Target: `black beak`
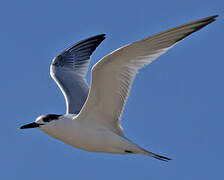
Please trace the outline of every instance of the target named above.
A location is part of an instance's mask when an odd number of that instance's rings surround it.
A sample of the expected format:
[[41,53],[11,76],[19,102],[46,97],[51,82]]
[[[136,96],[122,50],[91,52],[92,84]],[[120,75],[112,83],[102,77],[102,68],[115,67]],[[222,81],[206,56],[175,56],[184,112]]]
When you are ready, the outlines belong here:
[[34,122],[20,127],[17,129],[23,129],[32,128],[36,128],[40,126],[41,125],[43,124],[38,124]]

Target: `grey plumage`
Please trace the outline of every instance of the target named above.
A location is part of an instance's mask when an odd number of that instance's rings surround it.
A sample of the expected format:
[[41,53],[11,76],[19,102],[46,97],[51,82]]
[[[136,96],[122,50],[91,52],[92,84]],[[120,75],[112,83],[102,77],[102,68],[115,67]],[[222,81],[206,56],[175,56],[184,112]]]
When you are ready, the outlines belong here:
[[94,36],[90,38],[83,40],[77,43],[64,51],[53,59],[50,69],[51,69],[50,73],[52,78],[53,78],[61,90],[65,98],[66,102],[67,109],[67,113],[78,114],[86,100],[89,90],[89,88],[85,78],[87,72],[89,67],[90,57],[99,44],[105,39],[105,34],[99,34],[101,35]]

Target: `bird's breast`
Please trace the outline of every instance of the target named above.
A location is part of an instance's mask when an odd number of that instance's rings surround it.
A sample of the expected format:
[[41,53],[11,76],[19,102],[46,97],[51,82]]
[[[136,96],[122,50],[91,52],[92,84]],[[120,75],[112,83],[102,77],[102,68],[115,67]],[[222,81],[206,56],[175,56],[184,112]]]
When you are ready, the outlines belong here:
[[75,120],[71,121],[66,121],[62,120],[64,121],[58,122],[52,127],[48,129],[42,129],[43,131],[49,135],[70,145],[77,148],[89,151],[101,151],[103,144],[101,143],[106,141],[104,140],[108,133],[108,130],[102,127],[96,126],[92,124],[87,124],[84,122],[80,122]]

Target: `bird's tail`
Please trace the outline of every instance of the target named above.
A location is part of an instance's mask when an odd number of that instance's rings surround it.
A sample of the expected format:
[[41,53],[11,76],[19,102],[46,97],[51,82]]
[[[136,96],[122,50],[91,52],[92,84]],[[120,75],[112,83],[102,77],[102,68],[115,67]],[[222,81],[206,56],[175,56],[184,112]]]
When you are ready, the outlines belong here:
[[160,160],[168,162],[170,160],[172,160],[170,158],[156,154],[149,151],[143,148],[132,142],[128,139],[125,137],[124,137],[126,141],[127,139],[126,143],[128,143],[127,149],[126,149],[125,153],[129,153],[140,154],[150,156]]
[[170,160],[172,160],[170,158],[156,154],[151,152],[144,149],[143,148],[140,154],[142,154],[150,156],[156,158],[156,159],[168,162]]

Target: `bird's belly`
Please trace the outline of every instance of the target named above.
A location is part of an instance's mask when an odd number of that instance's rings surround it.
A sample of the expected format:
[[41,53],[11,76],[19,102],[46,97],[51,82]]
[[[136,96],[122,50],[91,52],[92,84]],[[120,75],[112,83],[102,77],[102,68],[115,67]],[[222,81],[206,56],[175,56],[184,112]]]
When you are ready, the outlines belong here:
[[92,131],[90,130],[86,131],[84,130],[81,132],[80,132],[74,136],[69,136],[64,139],[61,139],[61,140],[74,147],[88,151],[97,152],[119,153],[121,153],[120,148],[121,150],[121,138],[114,134],[106,130],[102,129],[97,129],[96,131]]
[[118,153],[124,153],[125,147],[130,145],[130,142],[116,134],[105,128],[101,127],[88,126],[76,124],[76,125],[71,128],[67,127],[65,132],[64,130],[65,128],[52,132],[46,132],[47,134],[72,146],[83,150],[94,152]]

